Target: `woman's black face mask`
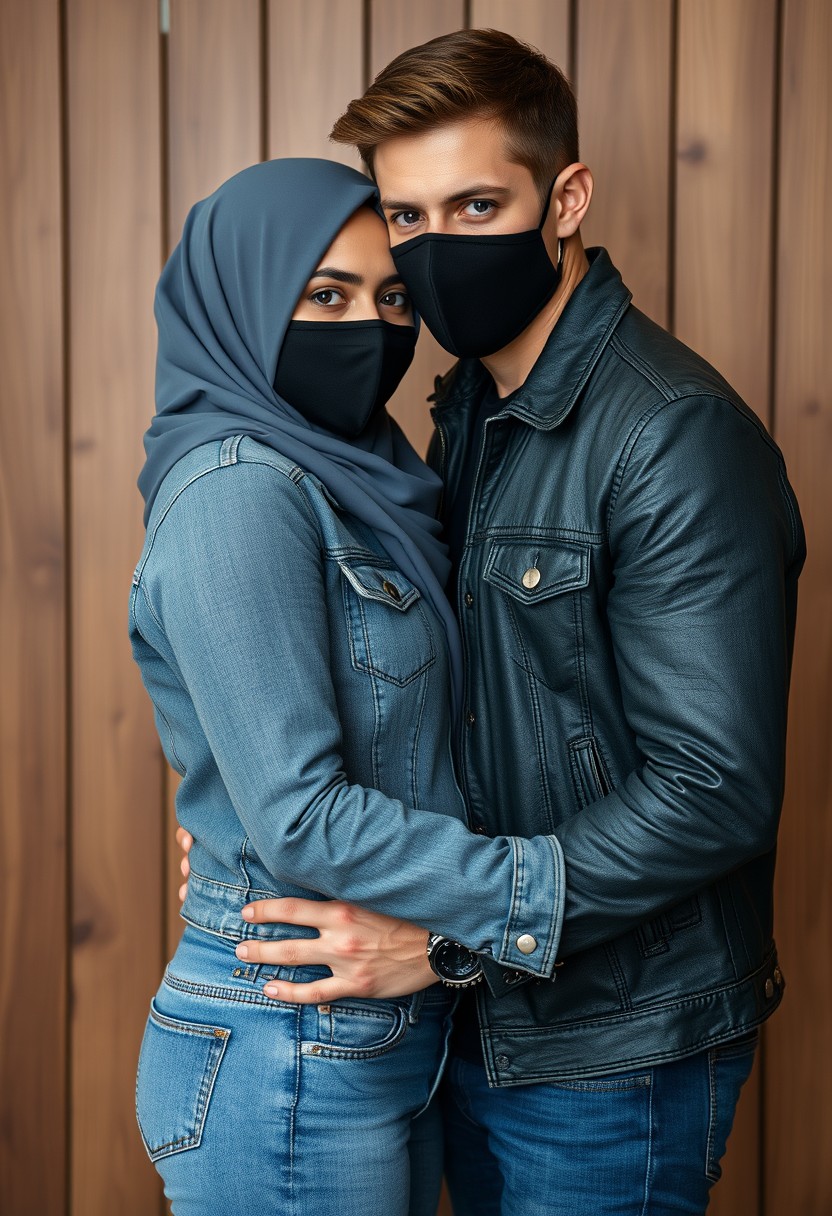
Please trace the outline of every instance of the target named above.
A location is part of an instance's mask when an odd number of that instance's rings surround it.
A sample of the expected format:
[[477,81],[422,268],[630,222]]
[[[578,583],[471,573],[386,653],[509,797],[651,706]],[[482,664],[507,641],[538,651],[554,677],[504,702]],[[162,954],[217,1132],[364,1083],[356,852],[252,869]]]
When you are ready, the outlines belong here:
[[426,233],[391,248],[393,260],[416,309],[437,341],[455,357],[483,357],[502,349],[521,334],[551,298],[560,282],[563,243],[559,241],[558,266],[552,263],[541,232],[550,205],[547,200],[538,228],[529,231],[498,235],[475,235]]
[[292,321],[287,329],[275,374],[274,387],[279,396],[309,421],[345,438],[354,438],[361,434],[373,417],[389,400],[412,362],[416,340],[415,327],[374,320],[342,322]]

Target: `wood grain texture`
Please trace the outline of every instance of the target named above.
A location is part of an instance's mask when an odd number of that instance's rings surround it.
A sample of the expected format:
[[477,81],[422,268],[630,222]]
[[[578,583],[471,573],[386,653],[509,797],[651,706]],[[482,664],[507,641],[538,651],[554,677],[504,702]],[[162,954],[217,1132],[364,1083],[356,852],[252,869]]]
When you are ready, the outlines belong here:
[[[50,0],[34,0],[26,5],[0,4],[0,365],[4,370],[0,419],[0,639],[3,659],[0,692],[0,1129],[0,1211],[18,1216],[58,1216],[65,1211],[66,1165],[65,1153],[67,920],[66,909],[66,729],[64,395],[59,12]],[[45,1145],[49,1154],[49,1169],[42,1168]]]
[[[266,82],[262,79],[261,14],[260,0],[236,0],[233,5],[224,0],[172,0],[167,48],[167,133],[168,167],[167,213],[168,253],[177,242],[190,207],[239,170],[260,160],[263,143],[261,99]],[[183,929],[178,895],[180,852],[175,843],[175,796],[180,777],[165,764],[167,827],[163,844],[166,877],[164,882],[167,955],[172,956]]]
[[776,0],[680,0],[678,39],[678,95],[675,263],[675,333],[717,367],[762,419],[768,423],[771,284],[773,126],[775,102]]
[[260,0],[171,0],[167,58],[169,183],[168,214],[171,247],[178,241],[189,208],[236,172],[261,159],[261,77]]
[[[381,0],[373,0],[371,9],[370,70],[372,76],[404,50],[461,27],[464,23],[464,6],[461,0],[428,0],[417,5],[385,3]],[[413,364],[389,404],[390,411],[403,428],[418,451],[425,453],[434,429],[426,398],[433,390],[436,375],[445,373],[456,360],[443,350],[423,325],[419,338]]]
[[672,79],[672,7],[669,0],[582,0],[578,8],[576,83],[579,106],[581,157],[594,173],[595,189],[590,211],[582,227],[585,246],[604,244],[633,294],[635,304],[661,325],[668,323],[670,170],[668,161]]
[[832,193],[832,7],[824,0],[786,0],[783,11],[781,131],[780,135],[777,273],[775,435],[783,450],[805,522],[809,556],[801,581],[797,644],[793,672],[786,797],[778,857],[776,933],[788,989],[782,1009],[771,1022],[767,1056],[765,1106],[765,1216],[824,1216],[832,1210],[832,1059],[829,1049],[831,991],[829,961],[832,956],[832,751],[830,744],[832,709],[832,501],[829,470],[832,459],[832,349],[829,332],[832,268],[829,201]]
[[311,4],[306,0],[270,0],[269,7],[269,156],[319,156],[359,167],[359,158],[350,148],[329,142],[329,130],[351,100],[364,90],[364,41],[362,0],[316,0]]
[[122,1216],[143,1216],[159,1208],[159,1180],[146,1158],[133,1116],[136,1060],[149,1002],[161,976],[163,894],[161,889],[162,763],[150,705],[128,647],[127,614],[131,575],[143,543],[142,504],[134,483],[143,459],[141,438],[152,414],[155,346],[152,301],[161,261],[160,50],[157,7],[142,0],[68,0],[67,23],[71,375],[72,592],[73,882],[72,1144],[71,1203],[74,1215],[118,1212]]
[[572,67],[569,61],[570,39],[570,0],[471,0],[470,11],[470,25],[474,28],[492,28],[505,31],[539,49],[568,75]]

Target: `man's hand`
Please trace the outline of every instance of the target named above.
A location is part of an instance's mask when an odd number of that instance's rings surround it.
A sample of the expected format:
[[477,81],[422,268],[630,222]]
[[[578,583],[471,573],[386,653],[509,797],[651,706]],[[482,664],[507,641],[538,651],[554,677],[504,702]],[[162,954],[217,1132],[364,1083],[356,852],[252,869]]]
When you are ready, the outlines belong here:
[[[427,931],[408,922],[381,915],[344,902],[291,899],[268,899],[248,904],[241,914],[252,923],[277,923],[302,925],[318,929],[319,937],[311,939],[249,940],[237,947],[237,957],[248,962],[287,966],[326,965],[333,973],[332,977],[306,984],[283,981],[268,982],[263,991],[269,996],[289,1003],[320,1004],[350,996],[379,998],[411,994],[437,982],[427,960]],[[185,900],[190,869],[188,855],[194,839],[181,825],[176,832],[176,840],[183,852],[179,868],[185,880],[179,889],[180,902]]]
[[183,856],[180,862],[180,870],[185,880],[178,890],[180,902],[184,902],[187,892],[187,882],[190,872],[188,854],[193,843],[193,838],[183,827],[179,826],[176,831],[176,840],[183,852]]
[[248,939],[237,947],[236,956],[244,961],[288,966],[325,965],[331,969],[333,975],[311,983],[269,981],[264,988],[266,995],[287,1002],[306,1004],[328,1003],[347,997],[378,998],[399,996],[416,992],[437,982],[426,957],[428,931],[408,922],[392,918],[340,901],[323,901],[283,898],[257,901],[244,907],[242,916],[253,923],[278,923],[308,926],[318,930],[319,937],[268,941]]

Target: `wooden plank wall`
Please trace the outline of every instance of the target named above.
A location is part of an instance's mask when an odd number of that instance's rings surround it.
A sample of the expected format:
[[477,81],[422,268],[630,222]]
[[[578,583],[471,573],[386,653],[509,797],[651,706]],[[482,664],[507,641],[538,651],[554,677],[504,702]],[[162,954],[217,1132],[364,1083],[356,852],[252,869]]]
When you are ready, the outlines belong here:
[[[777,931],[790,993],[766,1031],[761,1058],[746,1092],[712,1209],[719,1216],[827,1216],[832,1209],[832,1066],[826,1044],[832,989],[827,961],[832,953],[832,779],[828,730],[832,711],[832,549],[828,468],[832,455],[831,346],[823,324],[832,290],[828,200],[832,192],[832,7],[827,0],[421,0],[118,0],[31,0],[0,5],[0,368],[0,623],[4,660],[0,708],[0,1211],[11,1216],[146,1216],[165,1207],[133,1122],[134,1067],[149,998],[180,931],[172,827],[173,780],[162,762],[147,701],[125,639],[127,588],[141,542],[141,504],[134,484],[153,398],[152,288],[191,203],[237,169],[266,155],[353,155],[326,142],[329,124],[376,70],[407,46],[463,25],[494,25],[531,40],[568,71],[579,94],[583,157],[597,177],[586,242],[607,244],[642,308],[712,360],[734,382],[782,444],[802,506],[810,544],[795,661],[787,796],[779,862]],[[449,360],[426,335],[393,409],[422,448],[431,432],[423,395]]]

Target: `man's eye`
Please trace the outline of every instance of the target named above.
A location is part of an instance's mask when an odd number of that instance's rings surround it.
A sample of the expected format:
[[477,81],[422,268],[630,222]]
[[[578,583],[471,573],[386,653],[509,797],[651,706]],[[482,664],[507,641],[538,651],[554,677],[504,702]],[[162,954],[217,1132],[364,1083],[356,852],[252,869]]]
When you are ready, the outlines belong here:
[[380,304],[386,307],[401,308],[407,308],[410,303],[408,295],[402,291],[393,291],[385,294],[380,300]]
[[310,301],[323,306],[331,306],[343,302],[343,297],[341,293],[335,289],[330,288],[328,289],[321,289],[313,293],[309,297]]
[[421,216],[417,211],[402,211],[391,216],[391,223],[399,228],[406,228],[415,224],[420,220]]
[[469,216],[481,216],[490,214],[495,208],[495,204],[489,200],[477,199],[469,202],[464,209],[464,213]]

